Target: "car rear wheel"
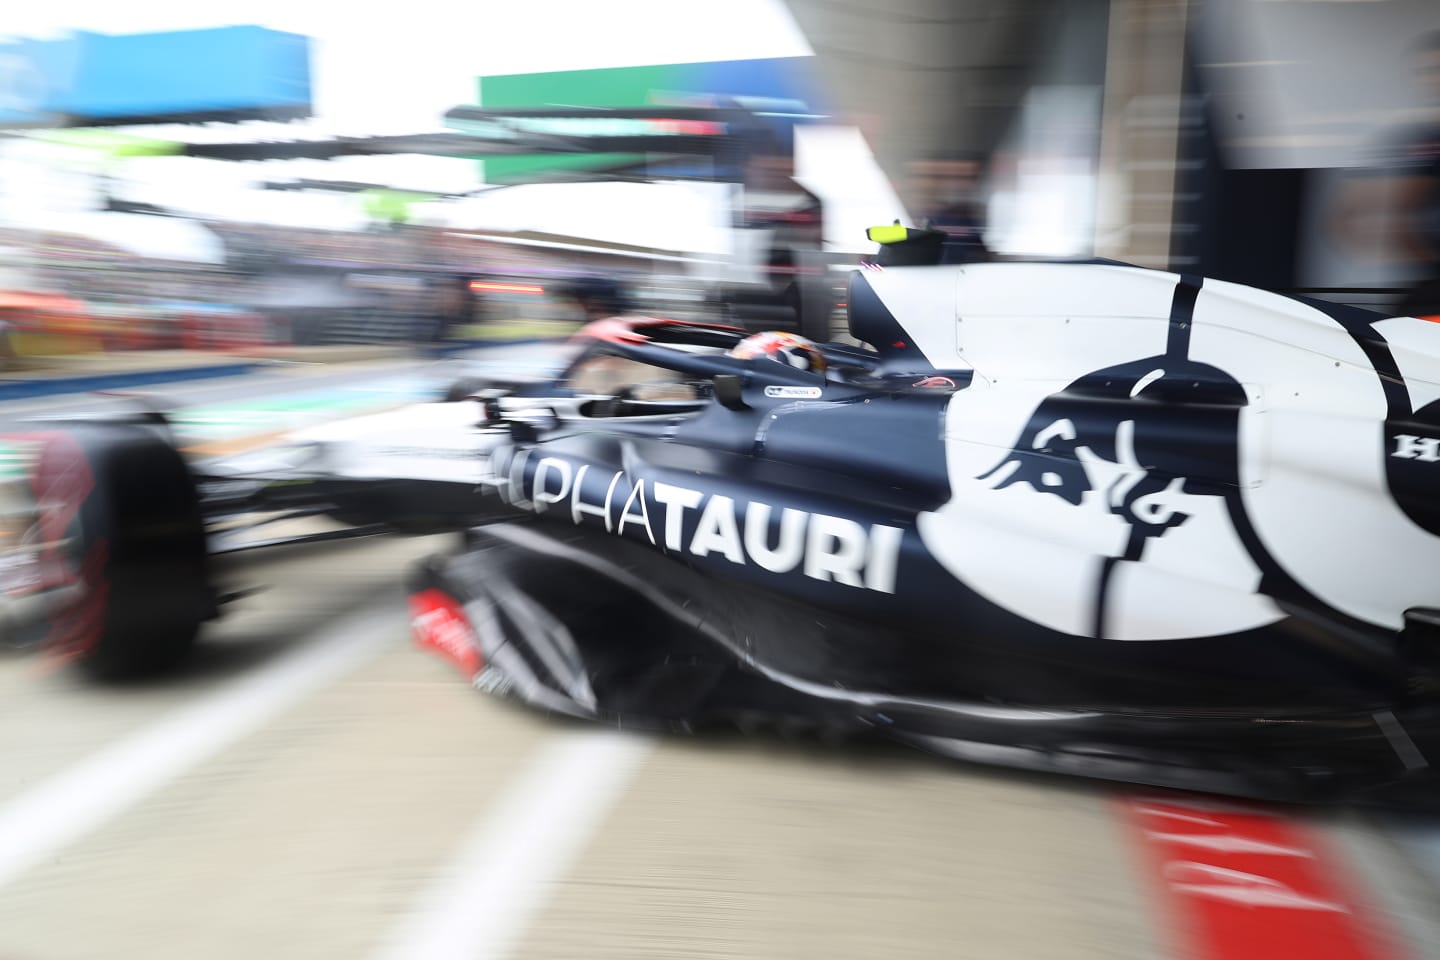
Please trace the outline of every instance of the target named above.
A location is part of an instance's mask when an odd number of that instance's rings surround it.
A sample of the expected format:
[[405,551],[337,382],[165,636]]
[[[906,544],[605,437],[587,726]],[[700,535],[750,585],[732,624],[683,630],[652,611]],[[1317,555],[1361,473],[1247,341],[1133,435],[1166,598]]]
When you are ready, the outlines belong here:
[[[101,680],[139,679],[172,670],[191,652],[202,623],[213,616],[215,604],[211,585],[206,531],[195,484],[181,454],[154,429],[132,424],[68,424],[53,430],[4,437],[10,448],[24,452],[28,491],[10,490],[10,519],[16,542],[4,552],[9,561],[0,580],[7,610],[22,614],[11,618],[13,631]],[[27,509],[15,509],[20,500],[28,500]],[[14,522],[28,511],[28,523]]]

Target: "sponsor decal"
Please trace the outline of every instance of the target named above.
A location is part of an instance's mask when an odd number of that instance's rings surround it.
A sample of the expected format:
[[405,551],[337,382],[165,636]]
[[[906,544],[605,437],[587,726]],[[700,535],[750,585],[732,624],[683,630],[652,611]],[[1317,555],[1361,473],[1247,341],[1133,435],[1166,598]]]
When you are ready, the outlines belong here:
[[764,392],[767,397],[775,399],[819,399],[822,395],[822,388],[817,387],[772,385],[766,387]]
[[1435,462],[1440,459],[1440,438],[1423,437],[1405,434],[1401,434],[1394,437],[1396,446],[1389,456],[1395,458],[1417,460],[1421,462]]
[[454,598],[436,588],[430,588],[409,597],[412,627],[417,645],[436,652],[456,666],[467,679],[475,678],[483,668],[483,658],[478,648],[475,635],[461,607]]
[[882,524],[865,525],[847,518],[729,497],[679,485],[632,476],[622,471],[601,471],[557,457],[540,458],[525,484],[527,452],[515,457],[501,486],[502,496],[513,506],[539,513],[566,511],[572,523],[598,525],[618,536],[644,537],[652,546],[701,558],[719,557],[740,566],[756,566],[775,575],[798,571],[818,581],[893,595],[904,529]]
[[1276,956],[1322,958],[1329,960],[1389,960],[1391,954],[1377,935],[1376,917],[1365,913],[1340,881],[1347,869],[1330,859],[1318,838],[1300,825],[1250,805],[1187,798],[1136,797],[1122,801],[1123,815],[1133,827],[1146,850],[1151,875],[1172,904],[1177,925],[1189,941],[1189,954],[1200,960],[1265,960]]

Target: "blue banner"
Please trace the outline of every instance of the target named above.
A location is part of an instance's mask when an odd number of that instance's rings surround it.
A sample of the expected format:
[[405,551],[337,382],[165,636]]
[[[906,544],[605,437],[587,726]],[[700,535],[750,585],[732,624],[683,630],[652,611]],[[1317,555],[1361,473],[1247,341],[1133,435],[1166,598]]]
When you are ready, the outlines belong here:
[[116,36],[84,32],[56,41],[28,41],[0,46],[0,127],[100,126],[163,121],[254,118],[297,119],[311,115],[310,42],[306,37],[249,26],[235,26],[216,29]]

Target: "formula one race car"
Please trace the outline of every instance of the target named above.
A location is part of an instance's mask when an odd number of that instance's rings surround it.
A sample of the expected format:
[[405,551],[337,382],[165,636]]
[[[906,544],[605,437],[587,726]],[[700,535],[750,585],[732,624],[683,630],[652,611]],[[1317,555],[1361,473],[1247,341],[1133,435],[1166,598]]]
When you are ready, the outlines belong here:
[[879,734],[965,760],[1166,786],[1299,801],[1434,799],[1440,730],[1440,327],[1415,318],[1388,318],[1195,277],[1102,263],[996,263],[857,270],[847,297],[854,347],[698,324],[629,318],[591,324],[561,375],[545,383],[476,385],[455,402],[426,404],[319,428],[262,454],[187,465],[153,425],[71,424],[35,438],[36,551],[6,570],[8,592],[52,598],[43,621],[57,643],[103,674],[152,669],[174,662],[217,600],[205,568],[218,520],[261,509],[322,511],[359,527],[460,531],[463,545],[411,574],[416,636],[454,661],[475,686],[552,711],[613,724],[688,732],[719,724],[805,725],[830,734]]

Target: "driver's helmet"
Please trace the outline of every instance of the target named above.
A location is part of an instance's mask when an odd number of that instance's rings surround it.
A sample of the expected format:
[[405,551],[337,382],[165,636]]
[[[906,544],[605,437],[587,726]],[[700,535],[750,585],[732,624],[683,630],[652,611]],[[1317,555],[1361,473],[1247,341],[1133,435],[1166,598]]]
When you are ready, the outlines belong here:
[[755,334],[744,339],[730,351],[730,356],[744,360],[764,358],[776,361],[797,369],[808,371],[823,376],[828,366],[825,356],[813,341],[793,333],[772,331]]

